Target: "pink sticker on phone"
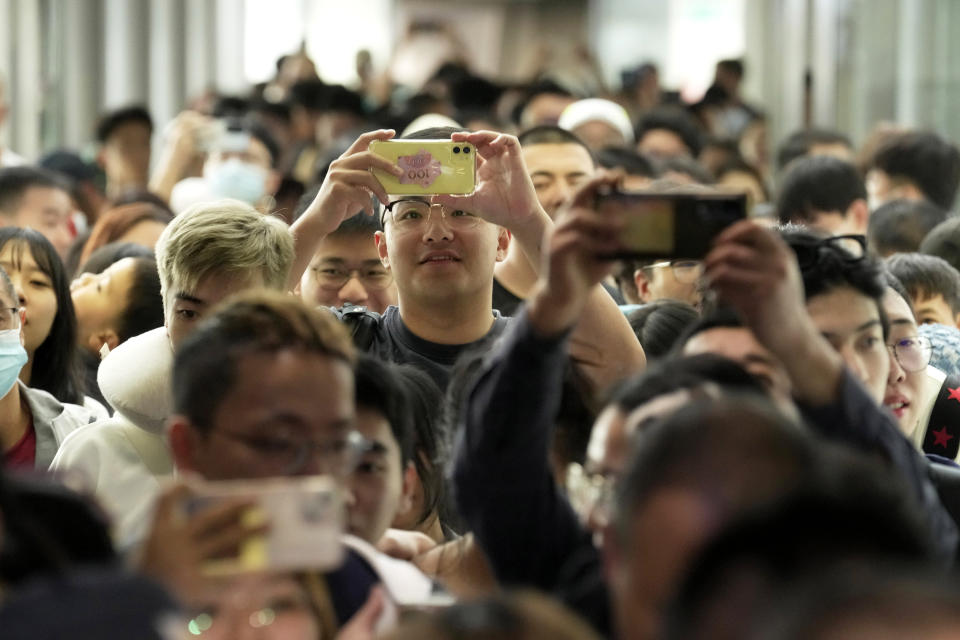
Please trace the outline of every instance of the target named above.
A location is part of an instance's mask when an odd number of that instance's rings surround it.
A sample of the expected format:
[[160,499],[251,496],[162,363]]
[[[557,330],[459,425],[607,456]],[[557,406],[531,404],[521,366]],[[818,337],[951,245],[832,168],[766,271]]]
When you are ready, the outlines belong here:
[[442,173],[442,165],[433,155],[424,149],[420,149],[416,155],[398,156],[397,165],[406,172],[399,180],[399,184],[418,184],[425,188],[432,184]]

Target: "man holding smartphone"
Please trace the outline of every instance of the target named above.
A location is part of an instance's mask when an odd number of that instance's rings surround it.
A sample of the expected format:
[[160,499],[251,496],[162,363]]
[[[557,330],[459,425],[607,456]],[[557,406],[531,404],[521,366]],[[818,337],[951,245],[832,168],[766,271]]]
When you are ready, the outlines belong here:
[[[397,204],[412,198],[391,199],[369,169],[375,168],[400,176],[401,170],[389,161],[368,151],[371,141],[392,139],[394,131],[382,130],[363,134],[331,167],[315,201],[292,227],[298,256],[290,277],[294,284],[307,265],[300,256],[312,255],[317,245],[347,217],[362,209],[368,215],[375,215],[371,195],[390,205],[384,215],[384,231],[376,235],[381,262],[393,272],[398,292],[398,304],[377,318],[367,349],[385,359],[421,366],[445,389],[455,359],[470,345],[499,335],[507,323],[491,308],[495,265],[504,259],[511,243],[515,243],[540,278],[536,288],[562,299],[564,278],[580,278],[584,266],[568,253],[555,255],[565,262],[542,275],[544,238],[555,226],[539,202],[516,137],[487,131],[473,132],[440,129],[418,132],[417,137],[469,142],[476,148],[479,162],[476,188],[470,196],[436,195],[415,204]],[[580,369],[598,391],[644,366],[643,352],[617,305],[599,285],[591,290],[589,307],[574,331],[570,354],[580,363]],[[398,222],[411,216],[397,216],[397,207],[420,206],[423,210],[415,229]]]

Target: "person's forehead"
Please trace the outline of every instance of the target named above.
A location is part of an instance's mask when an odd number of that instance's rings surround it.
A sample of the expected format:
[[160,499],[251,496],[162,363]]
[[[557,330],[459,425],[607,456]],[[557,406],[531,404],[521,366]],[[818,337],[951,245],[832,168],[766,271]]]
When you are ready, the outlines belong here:
[[888,288],[885,292],[882,300],[884,311],[888,319],[892,323],[905,323],[914,324],[914,318],[907,303],[895,290]]
[[928,308],[942,306],[947,307],[949,306],[941,293],[936,293],[932,295],[926,295],[918,294],[914,301],[915,306],[919,308],[924,307]]
[[587,456],[590,460],[599,463],[605,459],[607,451],[611,448],[611,444],[626,442],[624,427],[626,420],[626,415],[616,407],[608,407],[598,417],[591,432],[588,445]]
[[641,425],[650,420],[661,418],[671,415],[691,400],[692,394],[689,389],[684,388],[659,395],[639,406],[630,413],[625,422],[624,432],[627,437],[631,436]]
[[277,351],[254,351],[240,356],[237,361],[229,398],[222,403],[217,412],[217,428],[234,428],[233,423],[271,421],[281,421],[289,426],[322,432],[351,428],[353,421],[353,378],[351,367],[337,357],[287,347]]
[[368,439],[383,446],[387,451],[399,450],[399,445],[394,436],[388,419],[378,410],[372,407],[358,406],[356,410],[356,419],[354,428]]
[[879,309],[876,301],[872,298],[851,287],[843,286],[812,297],[807,300],[806,305],[807,310],[820,331],[825,332],[835,331],[840,332],[854,330],[869,322],[879,319]]
[[523,146],[522,152],[529,174],[544,173],[559,175],[565,175],[571,173],[593,174],[594,170],[594,165],[589,153],[583,146],[575,143],[546,143]]
[[704,353],[711,353],[723,355],[737,359],[751,355],[767,355],[768,351],[762,347],[750,330],[744,327],[714,327],[698,333],[689,339],[683,350],[684,355],[694,355]]
[[145,137],[149,137],[151,133],[150,127],[144,122],[139,120],[129,120],[114,127],[108,139],[108,143],[120,138]]
[[334,233],[325,237],[321,243],[314,257],[314,264],[327,260],[337,260],[345,262],[358,263],[369,261],[380,261],[373,233],[359,233],[338,234]]
[[43,186],[38,185],[27,188],[22,197],[20,203],[21,209],[25,208],[38,209],[48,207],[64,208],[69,207],[71,202],[69,193],[57,187]]
[[179,294],[199,299],[207,304],[214,304],[226,298],[235,293],[248,289],[263,286],[264,282],[263,274],[259,271],[253,270],[243,274],[225,273],[211,273],[203,277],[192,290],[180,289]]

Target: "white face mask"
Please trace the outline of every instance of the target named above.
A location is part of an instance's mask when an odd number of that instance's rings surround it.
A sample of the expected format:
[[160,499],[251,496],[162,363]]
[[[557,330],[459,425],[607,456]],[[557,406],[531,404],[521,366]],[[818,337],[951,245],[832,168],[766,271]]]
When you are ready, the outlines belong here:
[[16,383],[22,368],[27,363],[28,357],[20,339],[20,329],[0,330],[0,397],[7,395]]
[[231,158],[205,171],[205,178],[209,186],[212,196],[236,199],[254,205],[266,195],[266,187],[267,173],[262,167],[242,161],[238,158]]

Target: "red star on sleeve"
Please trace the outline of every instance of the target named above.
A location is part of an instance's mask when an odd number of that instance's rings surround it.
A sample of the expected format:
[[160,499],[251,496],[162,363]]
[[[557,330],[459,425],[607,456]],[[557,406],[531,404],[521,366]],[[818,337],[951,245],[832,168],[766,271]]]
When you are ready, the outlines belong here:
[[949,399],[955,400],[960,402],[960,387],[955,389],[953,388],[947,387],[949,394]]
[[932,432],[935,438],[934,445],[939,446],[946,448],[948,447],[949,440],[954,439],[952,438],[956,437],[948,433],[946,427],[942,427],[939,431],[935,430]]

